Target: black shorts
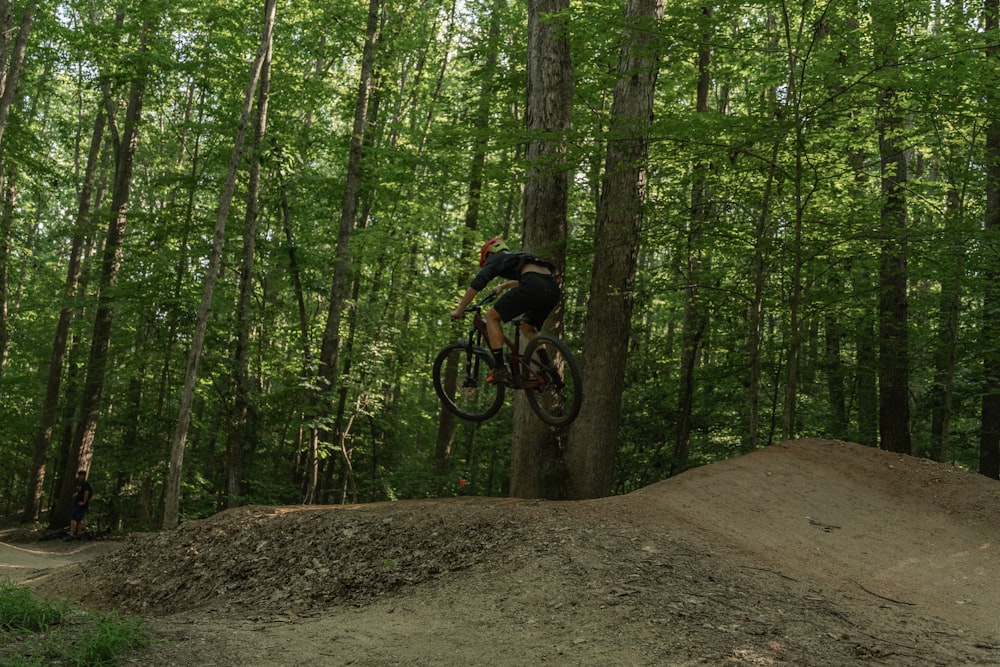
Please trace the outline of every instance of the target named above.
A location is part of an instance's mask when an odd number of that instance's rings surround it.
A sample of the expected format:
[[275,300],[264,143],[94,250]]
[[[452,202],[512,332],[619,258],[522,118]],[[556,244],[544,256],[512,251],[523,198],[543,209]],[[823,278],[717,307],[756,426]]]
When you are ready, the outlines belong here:
[[507,322],[522,314],[526,322],[540,330],[545,320],[559,302],[561,298],[561,289],[553,276],[545,274],[530,272],[526,272],[520,276],[519,285],[501,296],[494,305],[494,309],[499,313],[503,322]]
[[71,514],[71,520],[81,522],[84,518],[88,508],[87,506],[82,506],[78,504],[74,503],[74,505]]

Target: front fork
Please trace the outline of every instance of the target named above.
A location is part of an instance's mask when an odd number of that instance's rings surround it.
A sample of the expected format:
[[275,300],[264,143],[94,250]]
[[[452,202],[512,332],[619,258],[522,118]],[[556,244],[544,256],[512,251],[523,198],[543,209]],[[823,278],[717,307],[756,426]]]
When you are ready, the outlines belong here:
[[463,388],[471,388],[477,386],[481,360],[481,354],[490,355],[490,351],[477,343],[481,343],[483,335],[474,327],[470,330],[468,338],[460,338],[456,341],[465,349],[465,371],[463,383]]

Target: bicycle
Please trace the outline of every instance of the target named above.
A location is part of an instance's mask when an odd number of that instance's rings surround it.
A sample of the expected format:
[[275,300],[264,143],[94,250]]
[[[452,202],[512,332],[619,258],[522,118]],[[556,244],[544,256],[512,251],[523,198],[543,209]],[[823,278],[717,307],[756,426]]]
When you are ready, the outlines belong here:
[[524,391],[531,409],[546,424],[556,427],[568,426],[577,416],[583,403],[582,376],[578,363],[566,343],[544,332],[528,342],[522,354],[520,325],[523,318],[513,319],[514,331],[513,340],[504,335],[505,354],[511,373],[511,384],[487,383],[486,379],[492,369],[493,357],[483,342],[488,339],[485,320],[482,315],[483,308],[496,299],[497,295],[491,293],[477,303],[469,306],[465,312],[474,314],[468,338],[461,338],[443,348],[435,359],[432,373],[435,391],[447,410],[467,421],[482,422],[496,415],[502,407],[507,388]]

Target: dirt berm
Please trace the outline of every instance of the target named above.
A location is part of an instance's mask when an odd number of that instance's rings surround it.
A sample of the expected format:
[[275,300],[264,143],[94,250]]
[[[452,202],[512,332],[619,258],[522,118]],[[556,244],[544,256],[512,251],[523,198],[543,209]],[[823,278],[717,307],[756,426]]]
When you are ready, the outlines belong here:
[[462,498],[337,507],[245,507],[155,535],[134,536],[98,550],[82,563],[65,563],[67,545],[36,543],[0,549],[0,571],[49,594],[101,609],[114,608],[143,617],[160,641],[135,665],[299,666],[576,665],[781,665],[808,666],[879,665],[1000,665],[1000,482],[947,466],[839,441],[805,440],[779,444],[741,457],[696,469],[625,496],[578,502]]

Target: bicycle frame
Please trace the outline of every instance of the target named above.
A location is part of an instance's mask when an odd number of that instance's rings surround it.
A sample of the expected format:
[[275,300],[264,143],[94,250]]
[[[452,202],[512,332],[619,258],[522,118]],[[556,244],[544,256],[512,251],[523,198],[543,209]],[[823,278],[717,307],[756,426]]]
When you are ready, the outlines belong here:
[[[506,357],[516,389],[532,388],[544,384],[544,379],[526,364],[522,363],[521,344],[521,332],[520,325],[524,319],[519,317],[511,321],[514,327],[513,341],[504,331],[503,336]],[[489,338],[486,320],[482,315],[482,311],[485,305],[493,301],[497,297],[491,295],[466,310],[474,312],[473,322],[469,332],[469,344],[471,348],[477,348],[483,351],[489,352]],[[471,375],[471,369],[467,368],[467,376]],[[466,364],[473,362],[471,355]],[[482,345],[484,338],[487,344],[486,348]]]

